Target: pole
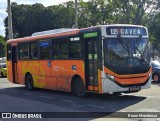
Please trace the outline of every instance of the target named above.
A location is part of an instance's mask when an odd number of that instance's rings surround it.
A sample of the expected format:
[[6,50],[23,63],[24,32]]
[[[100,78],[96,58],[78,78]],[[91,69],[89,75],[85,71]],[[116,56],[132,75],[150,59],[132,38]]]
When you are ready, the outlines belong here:
[[11,6],[10,0],[7,0],[8,4],[8,31],[9,39],[13,39],[13,34],[12,23],[12,19]]
[[78,28],[78,12],[77,3],[78,5],[77,0],[75,0],[75,28]]

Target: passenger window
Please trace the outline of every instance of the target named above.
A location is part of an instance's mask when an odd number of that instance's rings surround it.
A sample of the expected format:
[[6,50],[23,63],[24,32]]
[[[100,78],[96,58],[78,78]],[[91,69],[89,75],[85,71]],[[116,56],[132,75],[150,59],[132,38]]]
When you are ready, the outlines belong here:
[[69,46],[69,42],[68,42],[67,38],[62,38],[60,39],[52,40],[53,43],[52,48],[53,58],[56,59],[68,59]]
[[25,60],[29,59],[29,43],[21,43],[19,46],[19,59],[21,60]]
[[49,42],[43,41],[45,42],[41,42],[39,43],[40,49],[40,59],[50,59],[51,58],[50,54],[51,56],[50,51],[50,49]]
[[60,57],[63,59],[68,59],[68,57],[69,45],[67,39],[66,40],[64,39],[65,40],[60,40],[61,44],[61,46]]
[[70,38],[70,45],[69,58],[81,58],[81,49],[80,38],[78,37],[72,37],[74,38]]
[[53,46],[52,50],[53,58],[55,59],[59,59],[60,57],[60,41],[56,40],[53,40],[53,43],[52,48]]
[[9,44],[7,47],[7,60],[11,60],[11,46]]
[[31,54],[31,59],[36,60],[34,59],[38,59],[38,53],[37,42],[32,42],[31,45],[31,51],[30,56]]

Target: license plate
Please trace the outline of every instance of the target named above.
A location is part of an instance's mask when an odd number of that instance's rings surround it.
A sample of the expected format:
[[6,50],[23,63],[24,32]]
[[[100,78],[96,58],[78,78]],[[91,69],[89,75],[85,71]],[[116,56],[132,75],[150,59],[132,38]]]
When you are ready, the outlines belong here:
[[129,90],[132,91],[136,91],[140,90],[140,87],[130,87]]

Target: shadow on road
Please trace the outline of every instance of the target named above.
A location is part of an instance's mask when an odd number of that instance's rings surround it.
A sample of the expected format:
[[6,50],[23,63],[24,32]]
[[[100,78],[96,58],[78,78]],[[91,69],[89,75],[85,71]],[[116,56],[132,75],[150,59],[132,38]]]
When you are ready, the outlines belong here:
[[96,112],[115,112],[132,105],[134,105],[146,99],[146,97],[127,95],[117,96],[113,98],[110,97],[106,95],[94,94],[88,94],[90,95],[86,98],[83,98],[72,96],[71,93],[64,92],[58,91],[47,90],[41,89],[37,89],[34,91],[29,91],[24,88],[26,87],[13,87],[11,88],[5,88],[5,90],[1,91],[0,90],[0,94],[5,94],[11,96],[25,99],[29,100],[38,101],[49,104],[57,105],[58,106],[70,108],[83,111]]
[[155,85],[160,86],[160,82],[156,82],[152,81],[152,85]]
[[[28,105],[30,101],[40,103],[38,102],[44,103],[44,108],[46,103],[52,105],[57,106],[68,109],[72,109],[78,112],[86,112],[86,115],[83,114],[85,113],[78,113],[79,117],[88,118],[86,117],[91,118],[93,119],[97,117],[99,118],[101,117],[108,116],[113,113],[121,110],[122,111],[123,109],[136,104],[146,99],[146,97],[130,95],[125,95],[117,96],[113,98],[107,95],[103,95],[90,93],[89,92],[88,97],[84,98],[76,97],[74,96],[70,93],[66,92],[49,90],[41,89],[36,89],[33,91],[29,91],[23,86],[18,86],[14,87],[10,87],[4,88],[0,90],[0,94],[2,94],[10,97],[9,98],[9,99],[13,97],[13,100],[10,100],[12,105],[17,103],[17,101],[25,99],[25,102],[28,102]],[[29,110],[31,108],[27,108],[27,111],[25,108],[20,110],[22,110],[25,112],[32,112],[33,110]],[[48,110],[44,109],[45,112],[53,112],[52,109],[46,109]],[[40,111],[38,108],[34,110],[35,113],[35,111],[39,112]],[[75,112],[69,114],[75,116],[78,114],[74,114]],[[21,108],[26,104],[21,104],[20,106]],[[15,111],[16,112],[18,110],[12,110],[13,112]],[[94,116],[92,113],[90,112],[94,112]],[[36,106],[34,107],[39,107],[40,106]],[[8,106],[9,104],[10,102],[8,102]],[[43,109],[41,109],[42,112]],[[97,112],[97,116],[96,114]]]

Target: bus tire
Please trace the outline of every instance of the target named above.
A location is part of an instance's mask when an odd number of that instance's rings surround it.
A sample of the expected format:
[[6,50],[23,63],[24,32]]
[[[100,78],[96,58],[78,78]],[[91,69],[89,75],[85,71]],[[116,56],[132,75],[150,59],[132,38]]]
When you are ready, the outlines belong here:
[[73,85],[72,89],[73,87],[72,92],[73,94],[79,97],[85,97],[86,96],[86,92],[84,91],[86,91],[83,81],[79,78],[75,78]]
[[34,88],[33,79],[31,74],[27,74],[25,78],[25,82],[26,88],[30,91],[34,90]]

